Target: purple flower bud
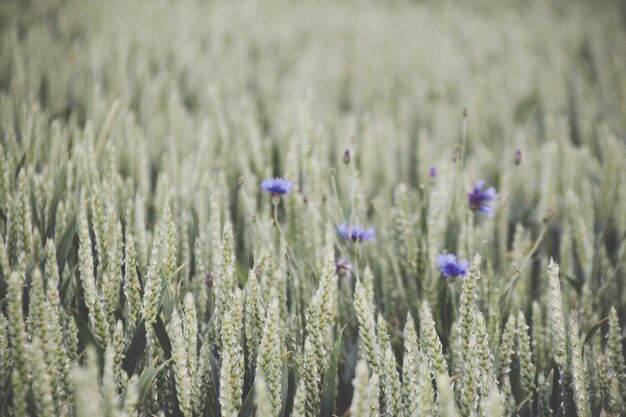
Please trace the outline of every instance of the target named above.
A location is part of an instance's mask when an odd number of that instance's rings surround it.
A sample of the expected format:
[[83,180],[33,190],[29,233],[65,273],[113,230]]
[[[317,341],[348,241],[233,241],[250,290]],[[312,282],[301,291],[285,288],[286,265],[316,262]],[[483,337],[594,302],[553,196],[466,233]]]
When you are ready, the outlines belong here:
[[343,260],[339,259],[341,260],[337,260],[335,265],[336,267],[336,272],[339,277],[342,277],[347,280],[350,280],[351,276],[352,266],[347,261]]
[[349,149],[346,149],[343,154],[343,160],[344,164],[348,165],[350,163],[351,159],[351,154]]
[[518,148],[515,152],[514,158],[514,162],[516,166],[520,165],[522,160],[522,151],[519,149]]

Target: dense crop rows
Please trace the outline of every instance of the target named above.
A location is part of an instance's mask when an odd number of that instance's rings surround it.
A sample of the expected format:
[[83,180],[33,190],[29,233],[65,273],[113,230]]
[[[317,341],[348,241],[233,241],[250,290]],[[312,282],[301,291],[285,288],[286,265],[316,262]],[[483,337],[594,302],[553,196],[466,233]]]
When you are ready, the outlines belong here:
[[626,319],[626,9],[617,2],[531,1],[418,2],[245,0],[240,1],[3,2],[0,10],[0,414],[10,416],[169,416],[258,417],[577,416],[617,416],[626,414],[626,373],[623,330]]

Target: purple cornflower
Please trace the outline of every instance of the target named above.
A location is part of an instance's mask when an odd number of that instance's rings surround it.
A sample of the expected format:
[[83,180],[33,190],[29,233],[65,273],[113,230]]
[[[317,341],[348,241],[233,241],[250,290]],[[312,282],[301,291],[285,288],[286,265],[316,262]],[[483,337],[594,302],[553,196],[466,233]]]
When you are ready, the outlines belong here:
[[290,192],[294,183],[279,177],[270,178],[272,177],[266,179],[261,182],[261,187],[266,191],[270,192],[273,196],[277,196],[286,194]]
[[429,170],[429,177],[433,180],[435,179],[437,175],[437,171],[436,167],[432,166],[431,166]]
[[350,280],[351,276],[352,267],[349,262],[341,259],[337,260],[335,265],[336,267],[336,272],[339,277],[342,277],[347,280]]
[[514,161],[515,165],[520,165],[520,164],[522,160],[522,151],[519,149],[518,148],[515,152],[514,157]]
[[354,242],[362,242],[370,240],[375,237],[375,229],[372,227],[365,227],[358,225],[350,225],[345,222],[341,222],[336,228],[337,231],[342,238],[351,240]]
[[472,192],[468,193],[468,198],[469,208],[474,211],[479,211],[489,217],[493,216],[493,211],[490,205],[490,201],[498,197],[498,195],[494,187],[490,187],[483,191],[482,190],[486,184],[486,180],[479,180],[475,182]]
[[443,253],[436,256],[436,263],[437,267],[443,275],[452,280],[459,276],[465,276],[469,267],[469,262],[465,259],[457,260],[456,255],[448,253]]

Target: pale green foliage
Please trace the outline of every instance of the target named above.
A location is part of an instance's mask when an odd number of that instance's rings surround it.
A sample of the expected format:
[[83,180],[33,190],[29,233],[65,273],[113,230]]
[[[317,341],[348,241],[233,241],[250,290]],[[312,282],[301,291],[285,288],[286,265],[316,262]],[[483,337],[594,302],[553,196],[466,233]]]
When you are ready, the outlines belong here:
[[510,376],[512,360],[512,356],[514,352],[516,327],[516,318],[514,315],[510,315],[507,320],[503,332],[499,350],[499,370],[498,374],[505,403],[508,410],[513,400],[512,397],[511,378]]
[[195,395],[193,399],[194,409],[197,413],[205,407],[207,400],[206,392],[211,389],[213,384],[212,379],[211,356],[211,344],[208,337],[203,337],[202,340],[199,354],[197,378],[195,382],[195,387],[194,389]]
[[482,370],[481,381],[481,386],[484,387],[484,394],[487,395],[487,389],[495,384],[496,379],[493,365],[493,361],[484,317],[480,311],[475,311],[475,319],[474,319],[477,342],[479,346],[480,366]]
[[320,374],[317,363],[315,359],[315,348],[309,336],[305,339],[302,363],[301,380],[298,386],[294,402],[294,409],[299,411],[293,415],[299,415],[309,417],[314,417],[317,412],[319,404],[319,390]]
[[416,393],[421,391],[418,390],[419,370],[421,369],[419,365],[420,354],[414,322],[412,317],[409,312],[404,329],[404,346],[405,350],[403,360],[402,376],[403,378],[402,383],[404,407],[404,412],[405,416],[417,416],[418,409],[419,405]]
[[172,212],[169,203],[164,208],[162,224],[163,242],[162,241],[161,266],[163,276],[168,282],[174,278],[173,274],[177,272],[178,264],[177,260],[178,244],[178,240],[176,226],[174,223]]
[[[214,291],[215,309],[213,316],[215,331],[219,333],[221,329],[223,318],[224,320],[225,311],[231,302],[234,271],[234,254],[232,224],[228,221],[224,223],[223,234],[223,238],[220,249],[221,255],[219,269],[215,277]],[[217,268],[219,266],[213,265]]]
[[268,307],[266,316],[264,319],[263,335],[259,347],[259,353],[257,358],[256,375],[261,376],[267,385],[267,391],[273,412],[271,414],[278,414],[281,407],[282,388],[281,384],[282,380],[282,369],[283,365],[282,358],[283,353],[282,344],[281,324],[280,313],[278,305],[278,301],[275,297],[270,303]]
[[38,416],[45,417],[51,417],[55,415],[55,410],[53,392],[54,385],[52,383],[52,379],[45,361],[45,352],[43,343],[39,336],[35,336],[31,344],[30,359],[32,366],[32,373],[36,376],[33,380],[33,390],[34,400]]
[[22,306],[22,279],[18,273],[14,272],[9,276],[7,284],[8,306],[7,306],[9,334],[12,348],[11,354],[13,361],[11,380],[13,391],[13,406],[17,415],[25,415],[26,411],[26,396],[28,389],[28,383],[30,376],[29,363],[27,359],[28,349],[26,332],[24,324]]
[[532,356],[530,338],[528,334],[528,326],[526,323],[525,317],[522,311],[519,310],[517,318],[517,342],[520,361],[520,366],[521,382],[522,388],[525,393],[527,400],[531,403],[533,398],[535,379],[535,367],[532,360]]
[[475,316],[476,300],[476,287],[481,275],[480,271],[481,255],[476,255],[473,261],[467,276],[463,281],[462,293],[460,297],[459,314],[459,318],[457,324],[457,328],[459,336],[459,346],[460,350],[459,355],[464,363],[469,355],[470,343],[470,336],[474,331],[474,326],[473,324]]
[[273,411],[272,403],[268,394],[267,387],[265,380],[262,375],[258,375],[255,379],[255,402],[257,406],[256,417],[272,417],[276,415]]
[[32,275],[31,286],[29,293],[29,314],[28,321],[29,325],[30,337],[37,337],[42,338],[45,333],[46,322],[45,299],[43,275],[39,269],[36,269]]
[[376,320],[371,306],[367,301],[366,290],[358,280],[355,285],[355,293],[354,306],[359,326],[359,336],[360,346],[369,366],[374,372],[378,372],[380,361],[380,352],[376,334]]
[[380,376],[376,373],[372,373],[369,382],[369,394],[370,392],[369,401],[369,417],[376,417],[380,416],[380,405],[381,401],[380,394]]
[[112,417],[116,416],[117,391],[116,388],[114,364],[115,360],[115,354],[112,347],[108,346],[105,351],[104,356],[104,361],[102,373],[102,381],[100,387],[100,403],[101,413],[103,417]]
[[87,361],[86,366],[82,367],[76,366],[73,371],[74,389],[75,391],[74,404],[77,416],[101,416],[100,401],[95,400],[99,398],[98,369],[96,359],[96,351],[91,347],[87,352]]
[[184,298],[182,322],[182,330],[187,352],[186,355],[190,384],[197,379],[198,359],[198,325],[194,298],[192,293],[187,293]]
[[383,318],[379,317],[377,324],[377,335],[380,342],[381,353],[380,372],[382,390],[384,394],[384,399],[383,401],[385,414],[402,417],[403,413],[403,399],[401,383],[397,368],[397,362],[391,344],[388,333],[387,327]]
[[485,415],[492,417],[501,417],[505,416],[505,414],[502,397],[498,390],[497,386],[492,385],[489,390],[487,395],[486,404]]
[[10,382],[11,375],[10,370],[11,362],[11,357],[9,347],[9,343],[8,322],[4,314],[0,314],[0,388],[5,389]]
[[559,278],[559,266],[551,259],[547,269],[548,273],[548,314],[550,321],[554,359],[563,372],[566,368],[566,345],[565,322],[561,289]]
[[453,393],[453,389],[451,385],[450,377],[446,374],[439,374],[437,377],[438,396],[439,412],[439,416],[444,417],[458,417],[459,415],[454,403]]
[[[191,358],[188,355],[188,348],[187,341],[183,335],[183,324],[177,310],[174,310],[170,324],[170,339],[172,343],[172,352],[174,363],[174,374],[176,382],[176,391],[179,404],[181,411],[185,417],[192,417],[192,378],[190,374],[189,362]],[[226,372],[231,371],[228,368]],[[195,360],[195,353],[193,358]]]
[[435,399],[435,392],[433,388],[433,368],[429,364],[428,359],[424,353],[418,350],[418,377],[418,386],[417,384],[418,402],[417,412],[415,415],[423,417],[431,416],[436,414],[437,405]]
[[145,277],[143,301],[143,307],[142,311],[147,329],[155,322],[161,293],[163,262],[163,249],[166,245],[165,226],[167,219],[164,215],[156,231],[151,250],[150,259]]
[[244,368],[244,360],[241,343],[242,331],[242,308],[241,291],[237,288],[233,293],[230,304],[224,315],[221,329],[222,347],[221,357],[222,361],[220,372],[220,405],[223,415],[228,416],[236,414],[241,406]]
[[436,332],[435,325],[428,302],[424,302],[420,310],[421,344],[424,353],[428,359],[430,366],[433,370],[433,379],[440,374],[448,374],[447,362],[443,354],[443,350],[440,339]]
[[616,381],[610,383],[617,386],[622,393],[622,398],[626,397],[626,367],[624,353],[621,341],[623,337],[622,332],[615,307],[613,305],[610,309],[609,318],[609,331],[607,336],[606,353],[607,361],[612,371],[611,373]]
[[123,248],[121,224],[115,215],[109,210],[107,233],[109,237],[107,252],[108,253],[107,260],[108,264],[104,266],[104,270],[101,276],[102,284],[101,284],[105,309],[106,317],[109,327],[109,332],[113,333],[116,323],[115,312],[118,306],[119,302],[120,287],[122,282],[122,277],[121,268],[123,264],[122,246]]
[[112,369],[117,387],[119,390],[125,390],[128,380],[127,382],[128,377],[126,373],[122,368],[122,363],[124,359],[125,344],[124,343],[124,330],[122,321],[118,320],[114,330],[112,344],[114,355],[112,359]]
[[125,261],[124,265],[125,269],[124,284],[124,292],[127,302],[127,308],[128,320],[130,327],[134,328],[141,316],[142,303],[141,298],[141,288],[137,272],[137,264],[135,246],[133,235],[127,230],[125,241]]
[[482,375],[484,371],[480,365],[480,349],[476,333],[470,332],[467,344],[467,348],[463,363],[464,365],[460,399],[461,411],[464,416],[482,415],[484,411],[484,403],[483,394]]
[[106,320],[101,300],[96,286],[91,241],[88,222],[86,205],[83,204],[80,211],[78,224],[79,246],[79,265],[81,281],[85,295],[85,303],[91,314],[90,316],[94,323],[96,330],[96,335],[100,343],[107,344],[109,337]]
[[305,378],[301,377],[297,385],[296,390],[294,397],[294,402],[292,412],[293,417],[307,417],[307,384]]
[[254,270],[250,270],[244,294],[244,327],[247,343],[248,355],[253,361],[257,361],[257,354],[259,345],[261,341],[262,333],[264,326],[262,319],[264,319],[262,301],[258,277]]
[[[403,384],[404,416],[415,416],[428,415],[434,413],[434,400],[432,386],[431,368],[428,364],[426,357],[421,352],[419,347],[412,317],[409,313],[404,331],[404,338],[405,352],[403,360]],[[386,351],[387,355],[390,353],[388,349]]]
[[591,416],[587,384],[587,368],[582,355],[582,346],[579,334],[579,328],[575,319],[571,318],[568,330],[570,353],[570,366],[572,377],[572,384],[574,393],[577,415],[581,417],[587,417]]
[[351,415],[355,417],[369,417],[369,407],[370,397],[372,394],[370,390],[369,379],[370,381],[369,369],[365,360],[361,359],[357,363],[355,370],[355,376],[352,382],[354,387],[354,394],[351,405]]

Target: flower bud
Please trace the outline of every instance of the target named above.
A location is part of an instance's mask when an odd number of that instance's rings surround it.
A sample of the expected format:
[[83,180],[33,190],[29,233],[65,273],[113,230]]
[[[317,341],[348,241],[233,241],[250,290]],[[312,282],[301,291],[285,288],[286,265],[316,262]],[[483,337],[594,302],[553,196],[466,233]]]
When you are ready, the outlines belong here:
[[553,215],[553,211],[550,209],[548,209],[542,218],[542,223],[545,224],[549,223],[552,219]]
[[343,278],[349,281],[351,277],[352,266],[346,261],[344,260],[337,260],[335,264],[336,272],[338,276]]
[[343,154],[343,160],[344,164],[348,165],[350,163],[351,159],[351,154],[349,149],[346,149]]
[[434,183],[436,179],[437,173],[437,171],[435,167],[433,166],[431,166],[429,170],[429,178],[431,183]]
[[452,156],[452,161],[456,163],[459,158],[461,153],[461,145],[457,143],[454,147],[453,149]]

